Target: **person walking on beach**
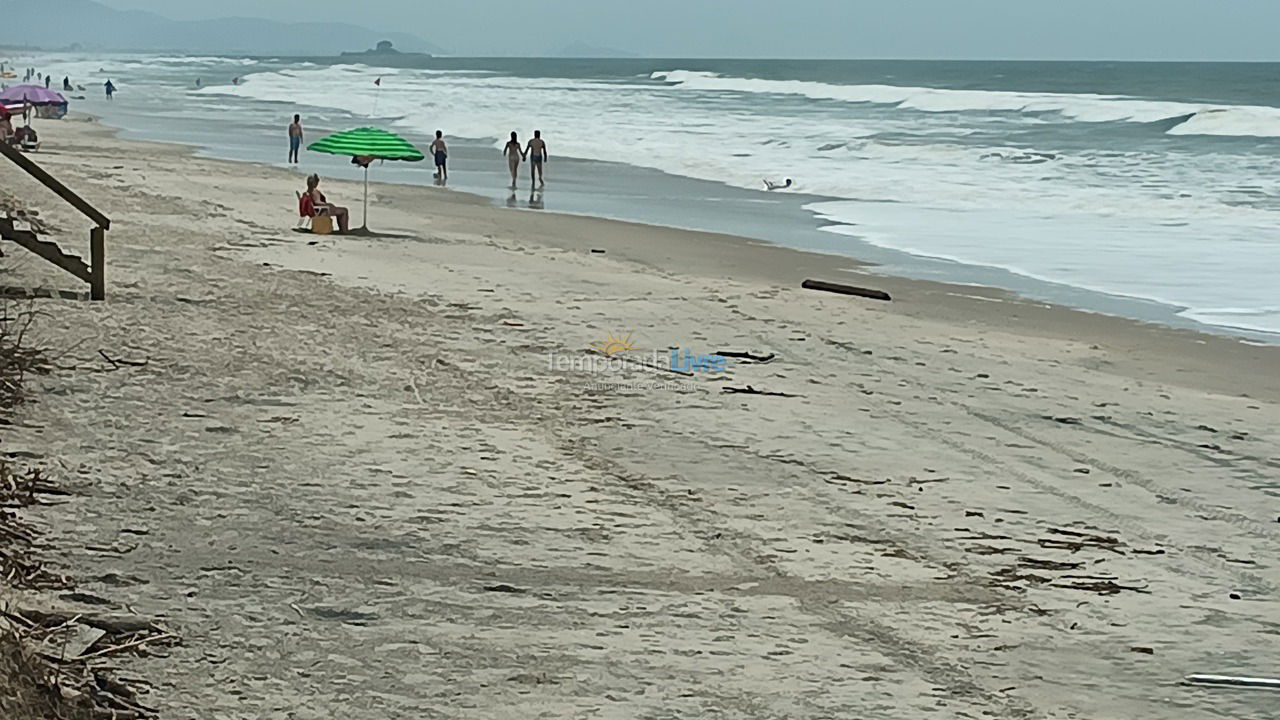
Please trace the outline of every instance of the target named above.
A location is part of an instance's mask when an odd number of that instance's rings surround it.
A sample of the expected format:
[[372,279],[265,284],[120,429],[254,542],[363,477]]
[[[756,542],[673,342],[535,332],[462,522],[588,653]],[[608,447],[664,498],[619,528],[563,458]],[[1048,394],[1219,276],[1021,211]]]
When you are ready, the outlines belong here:
[[304,135],[299,114],[293,115],[293,122],[288,126],[289,146],[289,164],[298,164],[298,158]]
[[116,90],[116,88],[113,83],[109,78],[108,80],[104,85],[107,100],[109,101],[113,99],[113,96]]
[[442,131],[438,130],[434,141],[429,148],[434,157],[435,163],[437,170],[436,177],[443,181],[447,181],[448,177],[447,168],[447,146],[444,140]]
[[542,140],[540,130],[534,130],[534,138],[529,141],[527,149],[528,157],[531,164],[531,181],[541,186],[545,186],[544,169],[544,164],[548,159],[546,142]]
[[514,190],[517,186],[518,174],[519,168],[521,161],[525,159],[525,155],[520,143],[516,132],[512,132],[510,141],[504,146],[503,153],[507,158],[512,180],[510,187]]

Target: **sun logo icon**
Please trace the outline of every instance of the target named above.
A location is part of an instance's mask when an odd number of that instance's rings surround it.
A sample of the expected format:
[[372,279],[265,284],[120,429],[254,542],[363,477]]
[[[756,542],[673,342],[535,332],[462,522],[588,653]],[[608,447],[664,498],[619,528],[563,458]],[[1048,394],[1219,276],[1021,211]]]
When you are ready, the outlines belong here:
[[632,333],[628,333],[624,338],[617,336],[610,332],[606,340],[593,342],[592,347],[607,357],[611,357],[635,350],[636,346],[632,340]]

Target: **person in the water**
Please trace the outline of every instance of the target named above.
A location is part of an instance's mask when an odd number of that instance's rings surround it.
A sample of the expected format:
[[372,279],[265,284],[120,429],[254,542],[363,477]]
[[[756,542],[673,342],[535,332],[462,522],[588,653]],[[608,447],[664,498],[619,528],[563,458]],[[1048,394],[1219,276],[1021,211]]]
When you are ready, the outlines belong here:
[[447,163],[447,157],[448,153],[447,146],[444,140],[442,131],[437,130],[434,142],[430,146],[430,150],[433,155],[437,171],[436,176],[442,181],[448,180]]
[[531,168],[531,181],[540,186],[545,186],[544,165],[549,158],[545,141],[541,137],[541,130],[535,130],[533,139],[528,142],[527,152]]
[[520,146],[520,136],[511,132],[511,140],[508,141],[506,147],[502,148],[502,154],[507,156],[507,165],[511,170],[511,189],[515,190],[516,184],[516,179],[520,172],[520,161],[525,159],[524,155],[524,151]]

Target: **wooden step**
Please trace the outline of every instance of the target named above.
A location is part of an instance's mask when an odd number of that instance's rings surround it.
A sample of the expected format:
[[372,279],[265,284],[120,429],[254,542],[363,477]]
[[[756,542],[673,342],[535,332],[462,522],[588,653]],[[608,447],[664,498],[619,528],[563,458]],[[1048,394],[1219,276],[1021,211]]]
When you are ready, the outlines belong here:
[[89,266],[81,257],[63,252],[56,243],[42,240],[31,230],[20,230],[14,227],[13,219],[0,217],[0,237],[18,244],[70,273],[84,282],[91,282],[91,271]]

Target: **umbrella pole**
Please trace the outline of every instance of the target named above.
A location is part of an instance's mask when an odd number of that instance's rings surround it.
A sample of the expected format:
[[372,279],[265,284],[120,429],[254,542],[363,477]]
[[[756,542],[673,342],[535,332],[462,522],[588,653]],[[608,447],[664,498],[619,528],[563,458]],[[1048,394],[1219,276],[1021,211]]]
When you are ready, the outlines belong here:
[[367,164],[364,169],[364,193],[363,216],[363,229],[367,230],[368,228],[367,222],[368,204],[368,177],[369,169]]

